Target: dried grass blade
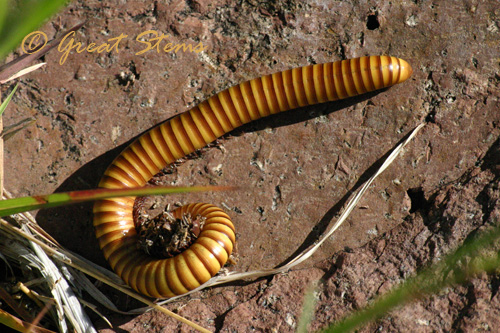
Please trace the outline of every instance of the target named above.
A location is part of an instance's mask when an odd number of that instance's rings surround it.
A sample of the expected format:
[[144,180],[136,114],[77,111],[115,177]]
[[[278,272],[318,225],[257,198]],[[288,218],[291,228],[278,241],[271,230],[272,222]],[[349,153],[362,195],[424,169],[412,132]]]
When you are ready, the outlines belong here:
[[[34,243],[44,250],[47,254],[63,263],[76,268],[88,275],[93,277],[132,297],[146,304],[149,308],[153,308],[164,313],[173,318],[201,332],[209,332],[209,331],[198,325],[152,302],[143,296],[131,290],[128,286],[124,285],[123,281],[113,273],[101,268],[96,270],[97,265],[93,264],[89,265],[86,260],[82,260],[77,256],[57,246],[56,248],[52,248],[46,245],[46,244],[21,230],[12,226],[4,220],[0,219],[0,229],[25,238]],[[131,314],[128,312],[116,311],[120,313]],[[113,276],[113,279],[108,278],[109,274]],[[102,274],[102,271],[106,271],[106,274]],[[120,283],[115,283],[116,280]]]
[[[71,290],[67,281],[42,249],[36,242],[41,242],[32,236],[26,226],[22,225],[20,229],[14,227],[4,220],[0,220],[0,230],[4,235],[0,240],[0,251],[23,265],[27,265],[37,270],[43,276],[44,280],[48,282],[50,291],[55,301],[55,310],[58,318],[57,322],[61,332],[68,332],[68,327],[63,317],[67,317],[77,332],[96,332],[89,319],[83,311],[76,297]],[[31,249],[26,248],[27,244]]]
[[23,321],[17,318],[5,311],[0,309],[0,323],[8,327],[20,332],[24,332],[55,333],[55,332],[46,329],[41,327],[35,326],[29,323],[30,322]]
[[65,331],[67,327],[63,319],[65,315],[70,321],[77,332],[96,332],[90,320],[85,313],[78,300],[71,289],[68,283],[56,266],[49,258],[39,245],[30,242],[30,246],[43,263],[45,269],[41,271],[42,275],[53,284],[52,290],[51,291],[54,298],[58,301],[55,305],[57,311],[60,317],[60,325],[61,331]]
[[80,299],[80,302],[95,313],[111,328],[113,328],[113,326],[106,316],[105,316],[99,311],[95,305],[88,302],[82,299]]
[[43,308],[33,321],[31,322],[29,327],[27,330],[27,332],[34,332],[38,324],[45,315],[50,309],[53,305],[53,300],[47,302]]
[[[301,263],[310,257],[322,244],[328,238],[338,229],[347,218],[368,188],[373,182],[399,155],[403,150],[405,146],[409,143],[425,124],[420,124],[412,131],[406,140],[397,146],[371,178],[358,190],[353,198],[349,202],[341,215],[335,224],[324,234],[319,238],[317,242],[299,254],[289,262],[281,267],[250,271],[251,272],[231,272],[224,275],[220,275],[213,278],[203,285],[189,293],[208,287],[243,279],[256,278],[276,274],[287,271],[293,267]],[[169,299],[161,303],[162,304],[175,300],[175,299]]]
[[40,68],[46,64],[47,63],[39,63],[26,68],[19,71],[20,72],[15,73],[9,77],[5,79],[0,79],[0,84],[4,84],[6,83],[22,76],[30,73]]
[[60,41],[69,33],[73,31],[76,31],[82,27],[85,23],[80,23],[67,31],[56,38],[47,43],[43,49],[44,50],[34,50],[29,54],[25,54],[4,65],[0,66],[0,82],[6,82],[10,80],[9,78],[15,75],[24,69],[28,64],[44,55],[52,49],[59,45]]
[[19,316],[25,321],[30,322],[34,320],[34,318],[26,311],[24,307],[18,305],[18,301],[17,303],[10,294],[2,288],[0,288],[0,297],[3,301],[5,303]]
[[18,132],[22,130],[35,122],[35,119],[30,117],[31,118],[26,118],[15,124],[7,126],[4,127],[3,130],[0,130],[0,137],[5,141],[9,139]]

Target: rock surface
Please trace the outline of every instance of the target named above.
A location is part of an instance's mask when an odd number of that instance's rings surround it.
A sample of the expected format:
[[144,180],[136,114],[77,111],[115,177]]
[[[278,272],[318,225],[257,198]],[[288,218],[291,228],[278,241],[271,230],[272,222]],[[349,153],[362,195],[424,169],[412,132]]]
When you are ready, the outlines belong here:
[[[289,259],[295,251],[310,244],[334,218],[351,194],[405,135],[421,122],[428,123],[403,154],[378,178],[343,227],[306,262],[288,273],[249,283],[213,288],[167,306],[210,330],[229,332],[263,331],[284,332],[296,330],[306,289],[318,282],[317,301],[311,331],[347,316],[461,245],[465,239],[498,222],[499,212],[500,9],[496,1],[431,2],[425,1],[402,2],[286,1],[188,1],[175,0],[164,2],[121,1],[75,1],[40,29],[51,38],[82,21],[88,21],[74,38],[85,45],[103,43],[122,34],[127,35],[112,52],[71,52],[61,66],[63,52],[53,51],[45,56],[46,67],[23,78],[3,121],[6,126],[32,115],[37,122],[5,143],[6,188],[18,196],[95,187],[105,168],[129,140],[158,123],[193,106],[217,92],[248,79],[299,66],[367,55],[389,54],[407,60],[414,68],[412,79],[379,94],[304,108],[245,126],[242,135],[221,140],[218,146],[205,150],[201,157],[186,161],[162,181],[174,185],[239,185],[239,191],[172,197],[169,202],[207,201],[229,208],[237,229],[237,264],[228,269],[242,271],[275,266]],[[493,331],[500,326],[499,277],[485,274],[393,311],[361,331]],[[67,248],[107,267],[93,235],[90,204],[38,212],[39,223]],[[186,332],[190,330],[157,312],[134,316],[108,314],[116,328],[134,332]],[[169,35],[163,43],[204,44],[205,53],[149,51],[135,55],[146,47],[135,38],[149,29]],[[106,325],[96,319],[96,325],[106,331]]]

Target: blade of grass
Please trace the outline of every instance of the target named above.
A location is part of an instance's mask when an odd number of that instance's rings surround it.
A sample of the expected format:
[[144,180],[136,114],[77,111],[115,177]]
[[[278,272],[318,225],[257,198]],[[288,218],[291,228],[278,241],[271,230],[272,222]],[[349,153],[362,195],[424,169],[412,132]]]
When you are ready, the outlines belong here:
[[41,310],[33,321],[34,322],[31,322],[29,327],[26,332],[36,331],[37,326],[41,320],[47,313],[53,305],[54,300],[50,300],[50,301],[46,303],[42,310]]
[[[414,300],[436,292],[450,285],[463,283],[475,275],[481,272],[493,272],[500,267],[500,254],[497,252],[495,256],[487,257],[480,255],[485,248],[492,247],[500,238],[500,227],[496,227],[494,230],[485,233],[481,236],[467,242],[453,253],[447,256],[438,263],[422,271],[414,277],[409,279],[400,286],[395,288],[386,295],[381,297],[370,306],[353,314],[339,323],[332,325],[322,332],[349,332],[364,324],[382,317],[394,308]],[[460,264],[468,261],[472,264],[464,266]]]
[[[4,141],[3,137],[0,137],[0,200],[2,199],[3,195],[4,175],[4,162],[3,164],[4,158]],[[4,108],[4,104],[3,102],[0,106],[0,108],[3,108],[0,112],[0,133],[4,132],[3,131],[3,119],[2,115],[5,109],[6,104]],[[0,103],[2,100],[2,95],[0,90]]]
[[6,304],[19,316],[25,321],[33,321],[34,319],[28,311],[15,300],[4,288],[0,288],[0,299]]
[[[3,165],[4,159],[4,140],[3,136],[0,136],[0,201],[3,195],[4,173],[4,169]],[[2,117],[4,112],[11,100],[11,99],[17,89],[18,85],[17,83],[16,85],[12,91],[8,96],[0,105],[0,133],[4,132],[3,131],[3,119]],[[1,91],[0,93],[0,102],[1,100]]]
[[12,97],[17,89],[18,85],[17,83],[16,85],[12,91],[8,96],[2,103],[0,106],[0,117],[2,116],[6,108],[10,102]]
[[38,69],[43,64],[38,64],[25,69],[28,64],[44,55],[52,49],[59,45],[61,41],[68,33],[79,30],[85,23],[81,23],[68,30],[61,34],[56,38],[47,43],[42,49],[36,50],[32,50],[30,54],[25,54],[4,65],[0,66],[0,83],[4,83],[22,75],[24,75],[31,71]]
[[[34,71],[44,66],[47,63],[38,63],[40,64],[36,64],[29,67],[21,70],[9,77],[5,79],[1,79],[0,77],[0,84],[4,84],[15,79]],[[3,77],[3,72],[0,76]]]
[[0,309],[0,323],[8,327],[20,332],[25,332],[34,331],[44,333],[56,333],[41,327],[35,326],[27,322],[21,320],[17,318],[5,311]]
[[309,324],[312,320],[314,313],[315,306],[316,302],[316,293],[317,285],[315,284],[310,286],[307,290],[305,294],[301,317],[300,317],[298,322],[297,333],[307,333],[308,331],[307,329]]
[[5,141],[6,141],[16,134],[18,132],[24,129],[29,126],[35,122],[35,118],[29,117],[31,118],[26,118],[22,120],[15,124],[10,125],[3,128],[3,131],[0,131],[0,137]]
[[159,186],[154,187],[143,187],[124,189],[100,189],[76,191],[37,196],[15,198],[0,201],[0,216],[6,216],[21,212],[43,208],[49,208],[67,204],[79,203],[89,201],[98,200],[115,197],[158,195],[178,193],[198,192],[205,191],[219,191],[233,189],[230,187],[214,186],[181,187]]
[[[201,286],[187,293],[187,294],[207,287],[244,279],[250,279],[277,274],[287,271],[311,257],[316,250],[342,225],[367,190],[373,182],[397,157],[401,153],[405,147],[426,124],[422,123],[413,130],[404,141],[397,145],[375,173],[357,190],[344,208],[337,221],[320,236],[317,241],[303,251],[298,254],[284,265],[279,267],[262,269],[244,272],[230,272],[226,274],[216,276]],[[171,302],[179,297],[173,297],[164,302]]]
[[0,59],[2,59],[22,41],[24,37],[38,27],[47,19],[56,13],[66,2],[66,0],[44,0],[40,1],[21,1],[18,9],[15,14],[8,10],[9,4],[7,3],[4,7],[6,20],[4,20],[2,28],[0,31],[0,39],[3,43],[0,43]]
[[88,302],[83,299],[79,299],[80,303],[81,303],[86,306],[86,308],[90,309],[91,310],[105,322],[109,327],[109,328],[113,329],[113,325],[105,315],[101,313],[95,305]]
[[0,31],[2,31],[4,26],[5,20],[7,16],[8,10],[8,1],[6,0],[0,0]]
[[184,318],[157,304],[153,303],[148,299],[132,290],[127,286],[122,283],[118,284],[114,283],[113,280],[108,278],[92,268],[91,268],[71,253],[61,248],[54,248],[46,244],[40,240],[22,230],[11,225],[2,219],[0,219],[0,228],[2,228],[20,236],[37,245],[44,250],[46,254],[59,261],[65,264],[76,268],[82,272],[107,284],[129,296],[134,298],[142,302],[148,306],[162,312],[183,323],[201,332],[209,332],[209,331],[198,325]]

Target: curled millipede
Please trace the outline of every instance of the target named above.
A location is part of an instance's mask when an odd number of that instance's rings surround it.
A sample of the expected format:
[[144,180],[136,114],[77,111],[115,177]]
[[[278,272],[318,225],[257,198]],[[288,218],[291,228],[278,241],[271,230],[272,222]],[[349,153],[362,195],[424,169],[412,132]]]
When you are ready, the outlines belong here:
[[[303,106],[337,100],[388,87],[406,80],[412,73],[412,67],[402,59],[386,56],[371,56],[292,69],[248,81],[223,91],[203,102],[197,106],[155,127],[138,138],[115,159],[105,172],[99,186],[105,188],[120,188],[144,186],[151,178],[166,166],[204,146],[236,128],[251,121],[273,114]],[[160,259],[149,256],[136,246],[138,235],[134,222],[133,213],[135,197],[99,200],[94,206],[94,223],[97,238],[104,255],[115,272],[133,289],[148,296],[167,298],[183,294],[203,284],[216,274],[226,262],[235,244],[235,229],[229,217],[222,209],[210,204],[201,203],[185,205],[171,212],[177,220],[187,215],[203,218],[204,223],[197,239],[183,252],[171,258]]]

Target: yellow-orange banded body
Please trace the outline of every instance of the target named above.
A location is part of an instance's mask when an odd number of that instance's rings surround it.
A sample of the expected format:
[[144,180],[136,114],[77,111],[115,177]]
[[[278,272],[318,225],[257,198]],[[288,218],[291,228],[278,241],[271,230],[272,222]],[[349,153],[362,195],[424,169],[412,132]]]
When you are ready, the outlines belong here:
[[[323,64],[311,65],[265,76],[242,83],[221,92],[189,110],[157,126],[137,139],[116,158],[106,171],[99,185],[105,188],[119,188],[143,186],[156,174],[166,166],[204,146],[241,125],[268,115],[312,104],[341,99],[384,88],[404,81],[413,73],[410,65],[404,60],[387,56],[371,56]],[[235,238],[234,227],[228,216],[221,209],[209,204],[191,204],[180,208],[173,212],[176,218],[185,213],[204,216],[206,221],[200,236],[187,250],[173,258],[158,259],[147,256],[136,244],[138,238],[133,219],[134,197],[100,200],[94,207],[94,224],[98,240],[105,257],[115,271],[127,284],[140,293],[154,297],[169,297],[182,294],[199,286],[213,277],[225,263],[234,246]]]

